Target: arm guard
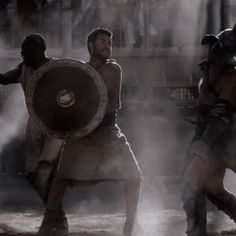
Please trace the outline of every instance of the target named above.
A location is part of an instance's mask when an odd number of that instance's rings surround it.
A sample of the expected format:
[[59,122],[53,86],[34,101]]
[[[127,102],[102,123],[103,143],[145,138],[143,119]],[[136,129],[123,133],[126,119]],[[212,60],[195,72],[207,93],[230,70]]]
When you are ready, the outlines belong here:
[[200,139],[192,144],[190,148],[192,153],[200,156],[204,159],[206,158],[209,151],[216,142],[224,133],[229,126],[231,120],[232,114],[232,107],[230,103],[228,101],[221,99],[214,105],[213,106],[210,111],[208,117],[206,129]]

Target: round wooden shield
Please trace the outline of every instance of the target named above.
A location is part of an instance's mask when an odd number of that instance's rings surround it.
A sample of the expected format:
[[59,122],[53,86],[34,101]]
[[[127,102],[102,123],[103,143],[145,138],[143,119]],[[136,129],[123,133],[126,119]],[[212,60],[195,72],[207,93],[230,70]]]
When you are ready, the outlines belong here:
[[72,59],[60,59],[50,61],[39,68],[32,77],[26,91],[26,102],[30,116],[36,124],[45,134],[62,139],[71,139],[84,137],[94,130],[101,122],[105,114],[108,100],[106,87],[101,76],[90,66],[84,62]]

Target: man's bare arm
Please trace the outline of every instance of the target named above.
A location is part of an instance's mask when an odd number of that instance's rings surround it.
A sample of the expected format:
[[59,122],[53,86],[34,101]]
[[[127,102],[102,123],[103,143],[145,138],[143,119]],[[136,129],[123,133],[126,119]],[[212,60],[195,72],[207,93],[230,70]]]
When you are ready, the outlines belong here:
[[20,64],[14,69],[7,72],[3,74],[4,73],[0,73],[0,84],[5,85],[15,83],[19,83],[19,80],[18,79],[21,74],[22,68],[22,63]]

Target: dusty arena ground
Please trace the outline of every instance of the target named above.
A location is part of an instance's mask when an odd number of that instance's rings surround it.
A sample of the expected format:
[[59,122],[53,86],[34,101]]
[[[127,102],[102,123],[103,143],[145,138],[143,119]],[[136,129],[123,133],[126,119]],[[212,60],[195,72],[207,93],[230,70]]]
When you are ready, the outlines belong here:
[[[65,199],[65,205],[70,227],[70,236],[122,236],[122,228],[124,221],[124,205],[122,196],[113,195],[113,199],[105,200],[107,194],[106,190],[111,187],[104,185],[94,187],[90,192],[89,188],[74,188],[69,190]],[[1,206],[0,217],[0,236],[27,236],[35,235],[42,219],[44,209],[36,194],[28,184],[24,178],[18,179],[2,177],[0,201]],[[135,228],[134,236],[184,236],[185,226],[185,216],[181,206],[180,196],[174,187],[171,191],[167,191],[163,186],[159,186],[159,192],[152,189],[148,194],[145,186],[139,207],[138,224]],[[234,228],[234,223],[227,217],[209,204],[208,219],[208,235],[214,236],[219,235],[222,230],[229,230]],[[123,186],[117,186],[117,192],[121,192]],[[112,192],[117,193],[113,190]]]

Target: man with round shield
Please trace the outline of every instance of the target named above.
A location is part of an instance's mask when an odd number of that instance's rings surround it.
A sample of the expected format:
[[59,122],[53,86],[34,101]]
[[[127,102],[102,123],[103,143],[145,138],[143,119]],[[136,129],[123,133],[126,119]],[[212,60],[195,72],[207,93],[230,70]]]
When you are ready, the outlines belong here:
[[91,183],[103,181],[123,181],[125,185],[126,215],[126,219],[123,230],[124,234],[128,236],[132,236],[133,227],[135,220],[140,191],[141,173],[137,162],[126,138],[121,132],[117,124],[117,111],[120,107],[121,68],[114,60],[110,59],[112,47],[112,34],[109,30],[102,28],[97,28],[88,35],[87,45],[90,56],[90,60],[86,63],[97,71],[101,76],[106,86],[108,97],[108,103],[105,115],[102,121],[96,129],[86,136],[78,139],[66,141],[60,156],[59,164],[50,188],[45,212],[43,221],[39,230],[38,235],[59,235],[54,231],[57,231],[57,224],[55,224],[55,213],[61,204],[67,187],[81,182],[86,183]]

